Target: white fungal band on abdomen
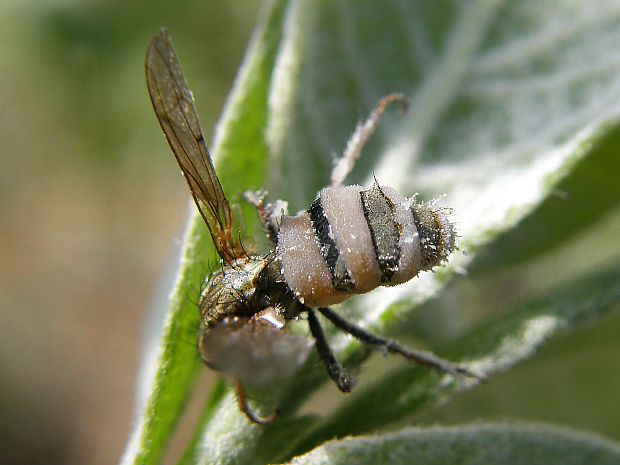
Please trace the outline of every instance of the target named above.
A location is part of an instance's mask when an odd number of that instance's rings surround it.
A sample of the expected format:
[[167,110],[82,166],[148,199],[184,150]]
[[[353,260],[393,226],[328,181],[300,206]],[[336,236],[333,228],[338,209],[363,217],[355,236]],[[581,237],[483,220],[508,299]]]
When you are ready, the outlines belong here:
[[313,307],[326,306],[341,302],[350,297],[350,293],[335,289],[332,283],[332,276],[318,246],[314,230],[308,212],[303,211],[294,217],[283,216],[279,231],[276,252],[284,279],[295,296],[304,304]]
[[364,213],[360,196],[362,188],[358,185],[344,187],[340,186],[323,188],[318,195],[325,217],[329,223],[329,234],[336,244],[340,259],[346,266],[352,285],[348,290],[357,293],[364,293],[376,288],[381,278],[381,273],[373,247],[373,240]]

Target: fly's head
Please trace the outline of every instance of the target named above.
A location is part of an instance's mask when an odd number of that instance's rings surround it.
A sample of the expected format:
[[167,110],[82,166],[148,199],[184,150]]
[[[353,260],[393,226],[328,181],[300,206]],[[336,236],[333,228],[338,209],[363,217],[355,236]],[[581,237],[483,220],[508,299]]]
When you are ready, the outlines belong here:
[[278,270],[273,268],[273,260],[252,256],[244,259],[239,259],[214,273],[209,279],[201,299],[200,306],[202,317],[198,343],[200,354],[205,363],[213,369],[231,374],[244,383],[257,387],[263,387],[291,377],[305,359],[314,344],[312,340],[282,331],[288,319],[296,317],[303,307],[288,290]]
[[238,259],[213,273],[208,280],[202,293],[200,302],[201,320],[199,346],[202,357],[209,366],[213,366],[213,352],[210,348],[213,344],[213,335],[215,327],[229,335],[238,330],[251,319],[263,326],[268,325],[275,329],[282,329],[288,320],[295,318],[303,309],[303,305],[293,296],[283,279],[276,261],[269,258],[251,256]]

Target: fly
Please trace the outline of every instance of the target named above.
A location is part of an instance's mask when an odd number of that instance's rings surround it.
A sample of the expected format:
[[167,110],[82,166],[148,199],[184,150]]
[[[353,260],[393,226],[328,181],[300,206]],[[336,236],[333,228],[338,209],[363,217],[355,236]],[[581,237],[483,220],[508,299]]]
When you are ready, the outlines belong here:
[[[394,101],[406,107],[408,101],[400,94],[390,94],[382,98],[367,120],[358,125],[343,154],[333,169],[330,185],[322,189],[308,209],[293,216],[287,215],[286,202],[264,203],[262,193],[246,194],[247,198],[256,206],[258,216],[274,248],[266,255],[259,255],[243,244],[238,234],[231,210],[216,173],[200,127],[193,100],[166,30],[162,29],[149,44],[146,57],[146,77],[149,94],[158,120],[184,176],[197,207],[209,230],[223,266],[207,279],[199,301],[201,317],[198,344],[200,355],[208,367],[234,376],[241,410],[253,423],[268,424],[277,417],[277,409],[269,417],[260,417],[248,407],[243,384],[263,385],[294,374],[314,345],[333,382],[343,392],[349,392],[355,383],[332,354],[315,311],[319,312],[337,327],[370,346],[455,375],[459,374],[485,379],[464,366],[440,358],[429,352],[409,349],[392,340],[373,334],[343,318],[329,307],[380,286],[390,286],[406,282],[422,271],[443,263],[455,247],[456,234],[444,211],[405,197],[394,189],[374,183],[370,188],[342,185],[386,107]],[[312,339],[297,336],[283,330],[287,322],[301,315],[306,313]]]

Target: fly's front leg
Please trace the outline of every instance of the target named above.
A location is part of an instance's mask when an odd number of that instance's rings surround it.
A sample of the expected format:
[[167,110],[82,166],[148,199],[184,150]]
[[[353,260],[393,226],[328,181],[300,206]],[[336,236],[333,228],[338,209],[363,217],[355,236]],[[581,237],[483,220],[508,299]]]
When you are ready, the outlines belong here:
[[374,347],[379,350],[384,350],[390,353],[398,354],[416,362],[429,366],[454,375],[464,375],[476,378],[482,381],[488,379],[483,375],[473,372],[466,367],[441,358],[428,351],[423,351],[413,350],[401,345],[396,341],[374,334],[346,320],[329,308],[325,307],[317,309],[338,328],[350,334],[362,342]]
[[395,93],[386,95],[382,98],[366,120],[358,123],[354,132],[350,138],[344,151],[342,156],[336,160],[331,176],[331,186],[341,185],[354,166],[355,162],[360,155],[362,149],[365,144],[374,131],[378,123],[381,116],[389,104],[396,101],[400,102],[403,113],[408,107],[408,102],[406,98],[403,94]]
[[287,215],[288,206],[286,201],[278,200],[274,203],[264,203],[265,191],[260,190],[258,191],[247,191],[243,194],[247,201],[251,203],[256,207],[258,216],[268,238],[274,246],[277,245],[277,237],[282,217]]

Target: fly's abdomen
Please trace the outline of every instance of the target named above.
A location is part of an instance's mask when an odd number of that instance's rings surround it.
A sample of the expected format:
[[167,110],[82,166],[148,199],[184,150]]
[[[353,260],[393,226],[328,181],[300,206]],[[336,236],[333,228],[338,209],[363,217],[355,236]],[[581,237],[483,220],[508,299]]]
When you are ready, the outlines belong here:
[[443,261],[454,248],[455,235],[452,226],[442,211],[406,198],[394,189],[376,184],[365,190],[358,186],[333,186],[324,188],[309,208],[296,216],[283,218],[278,235],[277,255],[284,278],[289,287],[302,302],[310,306],[326,306],[341,302],[355,294],[366,293],[381,285],[389,286],[402,283],[417,275],[420,271],[429,269]]

